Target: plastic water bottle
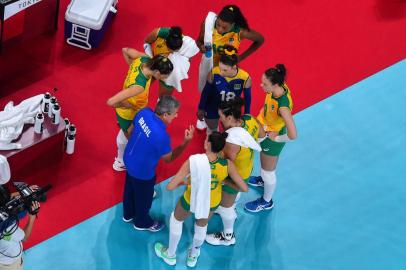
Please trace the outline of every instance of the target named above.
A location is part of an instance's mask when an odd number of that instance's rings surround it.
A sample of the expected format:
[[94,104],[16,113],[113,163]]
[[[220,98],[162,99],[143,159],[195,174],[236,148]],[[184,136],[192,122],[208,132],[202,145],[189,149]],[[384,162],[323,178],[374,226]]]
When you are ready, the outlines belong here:
[[206,43],[205,46],[206,53],[205,51],[205,57],[208,58],[212,57],[212,47],[211,43]]
[[56,97],[51,97],[50,99],[48,113],[48,117],[50,117],[51,119],[52,115],[52,109],[57,101]]
[[48,92],[44,94],[42,101],[41,109],[43,113],[48,113],[49,111],[49,105],[51,96],[49,92]]
[[74,153],[75,143],[75,136],[73,135],[68,135],[67,139],[67,143],[66,152],[68,154],[72,154]]
[[51,114],[52,123],[56,125],[60,123],[60,116],[61,110],[59,104],[55,103],[52,109],[52,116]]
[[76,134],[77,130],[74,124],[70,124],[68,131],[68,133],[66,141],[67,141],[66,152],[68,154],[73,154],[74,152],[75,146],[75,142]]
[[34,131],[35,133],[40,134],[44,131],[43,130],[44,117],[42,113],[37,113],[36,118],[35,116]]

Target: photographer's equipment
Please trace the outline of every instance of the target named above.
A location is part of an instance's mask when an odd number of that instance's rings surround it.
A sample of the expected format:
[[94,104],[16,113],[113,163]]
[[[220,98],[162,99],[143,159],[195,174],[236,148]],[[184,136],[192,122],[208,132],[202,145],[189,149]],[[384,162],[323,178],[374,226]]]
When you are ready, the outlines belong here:
[[31,207],[33,202],[42,202],[46,201],[46,193],[52,186],[47,184],[44,188],[39,187],[38,189],[32,190],[29,185],[23,182],[13,182],[14,185],[20,196],[12,197],[8,189],[3,185],[0,186],[0,240],[5,233],[10,234],[11,228],[17,228],[19,219],[23,217],[27,212],[32,215],[38,214],[39,208],[33,210]]
[[49,92],[48,92],[44,94],[42,101],[41,109],[44,114],[48,113],[49,111],[49,105],[51,96]]
[[43,130],[44,117],[42,113],[37,113],[36,118],[35,116],[34,132],[38,134],[40,134],[44,131]]

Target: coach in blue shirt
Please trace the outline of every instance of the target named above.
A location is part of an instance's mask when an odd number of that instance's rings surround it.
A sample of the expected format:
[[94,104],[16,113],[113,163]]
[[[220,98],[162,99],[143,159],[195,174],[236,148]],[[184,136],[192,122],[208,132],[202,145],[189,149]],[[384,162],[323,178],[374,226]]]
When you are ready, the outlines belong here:
[[150,217],[149,212],[151,207],[156,179],[156,168],[159,161],[162,157],[166,162],[170,162],[180,155],[193,136],[194,131],[194,127],[192,126],[185,130],[184,142],[173,150],[171,148],[169,135],[166,130],[166,126],[172,122],[177,116],[180,104],[173,96],[162,96],[156,106],[155,112],[148,108],[144,108],[137,113],[129,130],[131,134],[124,152],[124,162],[127,169],[123,203],[123,218],[125,222],[133,222],[136,230],[148,230],[152,232],[160,231],[165,225],[159,221],[155,221]]

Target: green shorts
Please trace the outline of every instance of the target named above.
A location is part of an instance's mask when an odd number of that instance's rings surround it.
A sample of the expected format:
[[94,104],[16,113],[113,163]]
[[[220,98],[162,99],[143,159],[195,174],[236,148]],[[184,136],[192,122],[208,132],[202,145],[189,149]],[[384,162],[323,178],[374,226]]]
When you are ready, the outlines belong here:
[[[227,185],[223,185],[222,187],[222,191],[223,191],[229,194],[237,194],[239,191],[240,193],[240,191],[231,187]],[[249,177],[246,179],[243,180],[245,181],[243,182],[248,183]]]
[[[262,149],[262,153],[269,156],[279,156],[282,150],[286,143],[284,142],[275,142],[268,138],[265,139],[265,140],[260,143]],[[279,135],[287,134],[286,133],[286,128],[284,127],[279,133]]]
[[123,118],[116,113],[116,117],[117,117],[118,124],[121,130],[124,130],[122,131],[127,132],[128,129],[132,123],[132,120],[128,120]]
[[[182,206],[184,210],[189,211],[190,211],[190,204],[185,200],[183,194],[180,199],[181,206]],[[212,212],[216,210],[219,206],[220,204],[217,205],[217,206],[210,208],[210,212],[211,210]]]

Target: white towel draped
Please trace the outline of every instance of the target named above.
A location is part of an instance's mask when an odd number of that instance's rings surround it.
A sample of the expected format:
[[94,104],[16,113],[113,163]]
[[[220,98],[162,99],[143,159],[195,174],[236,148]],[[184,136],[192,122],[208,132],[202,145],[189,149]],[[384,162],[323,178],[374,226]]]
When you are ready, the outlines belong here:
[[[213,55],[210,56],[212,57],[206,57],[205,54],[202,54],[201,63],[200,61],[199,70],[199,79],[198,88],[201,93],[206,83],[206,82],[208,74],[213,67]],[[205,20],[204,44],[211,44],[212,46],[212,39],[213,31],[215,24],[215,23],[217,16],[214,12],[209,12]]]
[[261,151],[261,147],[251,135],[244,128],[240,127],[233,127],[225,131],[228,133],[228,138],[227,136],[226,142],[238,145],[244,147],[252,149],[256,151]]
[[[199,52],[199,48],[198,48],[194,39],[188,36],[183,36],[183,42],[182,46],[178,51],[171,53],[168,57],[173,64],[174,68],[170,75],[163,81],[168,85],[174,87],[178,92],[182,92],[182,88],[181,81],[188,78],[188,72],[190,67],[190,63],[189,59],[195,55]],[[152,51],[151,44],[144,44],[144,49],[146,54],[152,57]]]
[[190,211],[194,213],[196,219],[208,218],[210,210],[210,202],[211,180],[211,169],[210,164],[208,158],[206,154],[196,154],[189,157],[190,166],[191,186]]

